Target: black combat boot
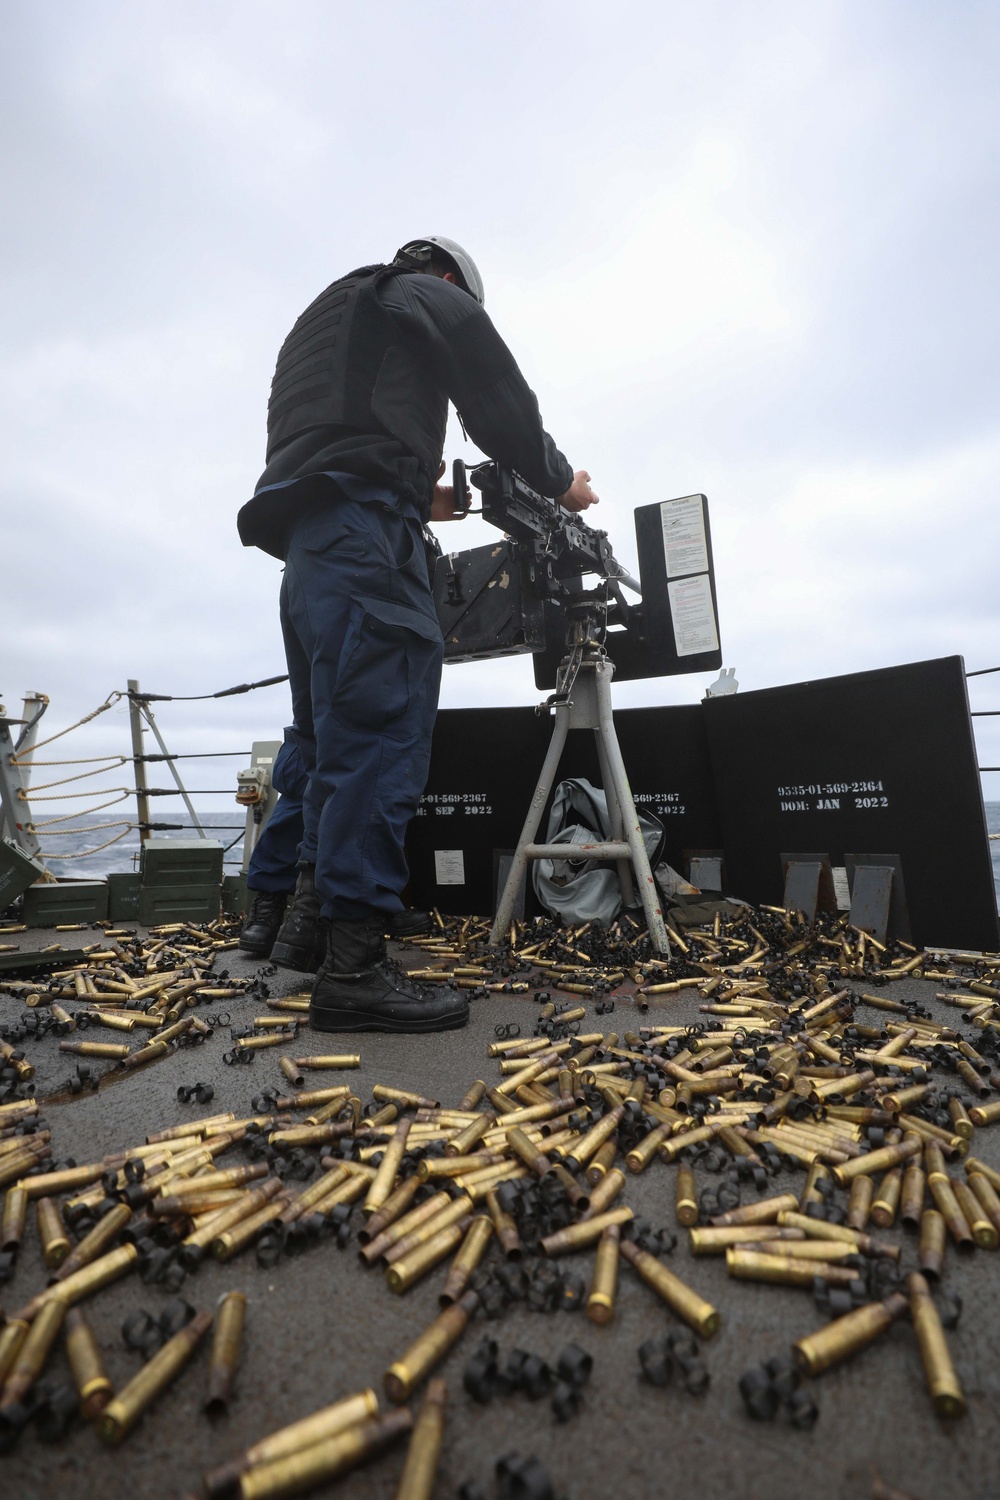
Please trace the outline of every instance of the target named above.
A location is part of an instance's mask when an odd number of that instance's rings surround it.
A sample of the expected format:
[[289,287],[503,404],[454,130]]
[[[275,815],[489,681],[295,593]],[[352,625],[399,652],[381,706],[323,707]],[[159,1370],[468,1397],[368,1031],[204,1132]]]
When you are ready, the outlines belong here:
[[423,935],[430,931],[432,915],[428,912],[405,907],[402,911],[391,914],[386,931],[387,936],[397,941],[404,942],[409,938]]
[[326,951],[326,925],[321,916],[321,905],[314,881],[315,867],[311,865],[299,866],[297,882],[291,903],[270,954],[271,961],[280,967],[308,973],[315,973],[322,965]]
[[385,919],[377,915],[362,921],[330,921],[328,956],[313,986],[309,1016],[311,1027],[324,1031],[343,1032],[364,1031],[431,1032],[462,1027],[468,1022],[469,1004],[463,993],[450,986],[426,986],[413,983],[386,954],[384,931]]
[[239,950],[255,958],[265,958],[269,957],[284,916],[288,897],[286,893],[276,893],[260,891],[252,891],[253,902],[245,918],[239,941]]

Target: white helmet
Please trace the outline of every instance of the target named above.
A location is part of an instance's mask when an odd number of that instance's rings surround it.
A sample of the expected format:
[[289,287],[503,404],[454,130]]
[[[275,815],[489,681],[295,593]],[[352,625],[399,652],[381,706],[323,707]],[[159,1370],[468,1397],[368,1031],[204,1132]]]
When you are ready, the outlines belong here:
[[396,254],[396,262],[402,260],[418,266],[427,263],[436,251],[453,265],[458,284],[482,306],[485,300],[483,280],[475,263],[466,250],[454,240],[441,236],[427,236],[407,242]]

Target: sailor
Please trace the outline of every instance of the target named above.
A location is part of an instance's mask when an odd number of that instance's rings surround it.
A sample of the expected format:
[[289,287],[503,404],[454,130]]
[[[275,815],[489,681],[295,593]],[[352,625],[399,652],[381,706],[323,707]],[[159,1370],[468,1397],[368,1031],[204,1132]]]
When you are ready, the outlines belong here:
[[268,409],[266,468],[238,519],[240,538],[284,561],[280,614],[291,688],[294,738],[304,765],[303,829],[295,890],[277,939],[307,949],[325,933],[326,952],[312,989],[310,1023],[321,1031],[435,1031],[465,1025],[469,1006],[460,991],[413,984],[387,957],[384,935],[408,879],[402,841],[426,781],[443,650],[424,553],[422,522],[454,519],[452,490],[439,484],[449,400],[455,404],[470,438],[491,458],[519,471],[531,485],[569,510],[582,511],[597,501],[585,470],[574,472],[542,426],[537,401],[484,309],[483,280],[470,255],[453,240],[430,236],[405,243],[392,263],[365,266],[330,284],[300,316],[280,349]]

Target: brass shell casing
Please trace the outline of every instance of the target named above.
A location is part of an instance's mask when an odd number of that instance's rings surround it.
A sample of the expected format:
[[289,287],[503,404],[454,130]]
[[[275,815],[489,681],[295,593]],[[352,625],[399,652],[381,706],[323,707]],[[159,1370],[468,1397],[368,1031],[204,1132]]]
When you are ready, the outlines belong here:
[[870,1176],[858,1176],[851,1182],[849,1201],[846,1222],[848,1227],[862,1232],[868,1223],[874,1192],[874,1182]]
[[391,1291],[401,1294],[449,1255],[463,1239],[466,1225],[463,1220],[437,1231],[386,1268],[386,1281]]
[[978,1171],[968,1173],[968,1184],[974,1194],[986,1216],[996,1229],[1000,1233],[1000,1195],[987,1177]]
[[[665,1123],[657,1126],[652,1130],[626,1154],[626,1164],[630,1172],[637,1173],[645,1169],[657,1154],[661,1146],[669,1140],[673,1128],[671,1124]],[[617,1151],[615,1146],[612,1162]]]
[[919,1142],[905,1140],[897,1144],[886,1146],[832,1167],[831,1172],[839,1186],[845,1186],[857,1175],[870,1175],[901,1164],[920,1152]]
[[71,1243],[65,1228],[58,1205],[52,1198],[44,1197],[36,1200],[37,1227],[45,1265],[48,1270],[57,1269],[65,1261],[71,1250]]
[[29,1330],[30,1323],[23,1319],[14,1318],[9,1320],[0,1327],[0,1389],[13,1366]]
[[697,1223],[699,1212],[694,1171],[689,1165],[681,1164],[678,1169],[675,1187],[675,1214],[678,1223],[689,1229]]
[[943,1215],[936,1209],[925,1209],[921,1217],[918,1256],[920,1267],[924,1275],[936,1281],[941,1277],[947,1241],[947,1226]]
[[604,1213],[625,1188],[626,1182],[625,1174],[617,1168],[612,1168],[596,1186],[590,1196],[588,1205],[581,1216],[584,1221]]
[[2,1214],[0,1218],[0,1249],[9,1250],[21,1244],[26,1223],[28,1196],[26,1191],[22,1186],[16,1185],[8,1189],[4,1198]]
[[869,1304],[853,1310],[792,1345],[793,1357],[798,1368],[809,1376],[817,1376],[871,1343],[889,1328],[908,1308],[908,1298],[897,1292],[883,1301]]
[[592,1186],[597,1184],[614,1163],[617,1153],[617,1144],[613,1141],[608,1141],[601,1146],[588,1165],[586,1175],[588,1181]]
[[385,1373],[384,1384],[387,1398],[396,1405],[405,1402],[414,1389],[445,1355],[462,1334],[479,1304],[478,1294],[471,1290],[466,1292],[451,1306],[443,1310],[430,1326],[421,1334],[400,1359],[394,1362]]
[[[811,1287],[814,1277],[818,1274],[816,1261],[791,1257],[775,1256],[753,1250],[745,1250],[734,1247],[726,1250],[727,1272],[735,1278],[789,1285]],[[828,1264],[822,1274],[828,1282],[845,1285],[855,1278],[856,1272],[849,1268]]]
[[894,1224],[901,1194],[902,1178],[902,1168],[894,1167],[885,1173],[873,1199],[870,1212],[871,1221],[880,1229],[890,1228]]
[[951,1185],[960,1210],[969,1227],[977,1247],[988,1250],[996,1250],[1000,1244],[1000,1234],[984,1209],[978,1194],[973,1191],[969,1181],[959,1179],[953,1181]]
[[613,1224],[622,1224],[634,1218],[632,1209],[623,1206],[598,1215],[591,1219],[578,1221],[544,1238],[539,1247],[543,1255],[552,1256],[581,1248],[598,1240],[606,1226]]
[[805,1237],[804,1230],[795,1227],[777,1228],[769,1223],[762,1225],[748,1225],[693,1227],[689,1230],[689,1241],[692,1255],[696,1257],[719,1254],[736,1245],[778,1239],[801,1243]]
[[620,1244],[620,1253],[659,1297],[701,1337],[706,1339],[714,1335],[719,1326],[720,1316],[718,1311],[650,1253],[640,1249],[629,1240]]
[[213,1323],[211,1313],[200,1312],[162,1347],[104,1409],[97,1423],[97,1432],[102,1441],[111,1446],[117,1445],[127,1434],[147,1409],[180,1373],[193,1354],[198,1344]]
[[587,1315],[590,1321],[600,1325],[606,1324],[613,1317],[620,1255],[620,1226],[616,1224],[605,1228],[598,1243],[592,1278],[586,1305]]
[[216,1316],[209,1366],[206,1398],[203,1409],[209,1417],[223,1415],[227,1409],[240,1359],[247,1298],[243,1292],[235,1290],[226,1294],[220,1299]]
[[287,1456],[256,1466],[239,1476],[239,1500],[280,1500],[306,1491],[349,1471],[411,1428],[412,1416],[407,1407],[380,1418],[360,1423]]
[[908,1229],[918,1229],[923,1210],[926,1188],[926,1178],[924,1170],[919,1161],[913,1161],[905,1169],[903,1173],[898,1214],[899,1221]]
[[104,1366],[98,1342],[80,1309],[73,1308],[68,1311],[65,1321],[65,1344],[67,1357],[85,1420],[92,1420],[99,1415],[113,1395],[113,1388]]
[[446,1144],[445,1153],[447,1157],[462,1156],[468,1154],[493,1125],[493,1118],[488,1114],[484,1113],[466,1126]]
[[936,1414],[947,1419],[955,1419],[965,1415],[966,1405],[964,1395],[953,1365],[941,1321],[925,1278],[918,1272],[911,1272],[908,1278],[908,1284],[911,1318],[923,1361],[926,1381]]
[[[397,1243],[446,1208],[451,1201],[447,1193],[440,1191],[407,1212],[401,1214],[368,1240],[359,1252],[359,1259],[366,1265],[372,1265]],[[369,1222],[369,1226],[377,1220],[379,1214],[375,1214]],[[391,1200],[385,1200],[387,1208]]]
[[763,1224],[776,1222],[778,1214],[782,1212],[797,1211],[799,1206],[798,1197],[790,1192],[767,1199],[763,1199],[719,1215],[714,1216],[710,1222],[713,1227]]
[[[49,1300],[57,1298],[72,1306],[128,1273],[138,1261],[139,1253],[134,1245],[128,1244],[107,1252],[62,1279],[58,1279],[27,1306],[31,1317]],[[69,1257],[64,1265],[69,1264]]]
[[391,1194],[406,1148],[410,1125],[409,1119],[403,1119],[399,1123],[385,1150],[375,1176],[368,1189],[363,1205],[363,1211],[367,1214],[371,1214],[381,1207]]
[[485,1081],[481,1080],[475,1080],[457,1106],[457,1110],[472,1110],[476,1109],[484,1096],[487,1088]]
[[517,1225],[512,1215],[503,1210],[495,1192],[492,1188],[486,1195],[486,1202],[496,1235],[507,1260],[515,1260],[521,1257],[523,1250]]
[[934,1175],[929,1182],[930,1191],[936,1207],[943,1217],[947,1226],[949,1234],[961,1253],[970,1253],[976,1247],[972,1232],[953,1189],[952,1180],[946,1175]]
[[62,1326],[67,1310],[67,1303],[60,1298],[51,1298],[37,1313],[13,1360],[0,1394],[0,1410],[21,1401],[37,1380]]
[[439,1296],[439,1305],[446,1307],[456,1301],[465,1291],[473,1274],[486,1252],[494,1232],[492,1219],[487,1215],[479,1214],[474,1217],[469,1225],[462,1243],[451,1265],[443,1288]]
[[211,1472],[206,1477],[206,1486],[210,1496],[231,1487],[234,1475],[300,1451],[377,1416],[379,1407],[376,1393],[370,1388],[337,1401],[302,1419],[271,1434],[249,1448],[236,1463]]
[[424,1401],[413,1427],[404,1467],[396,1492],[395,1500],[431,1500],[434,1489],[444,1430],[444,1414],[447,1395],[447,1385],[443,1379],[436,1377],[429,1382]]
[[[442,1231],[451,1227],[472,1212],[473,1206],[471,1198],[464,1193],[455,1198],[447,1200],[446,1205],[427,1218],[416,1228],[411,1230],[393,1243],[379,1258],[388,1266],[396,1264]],[[370,1245],[366,1250],[372,1250]]]

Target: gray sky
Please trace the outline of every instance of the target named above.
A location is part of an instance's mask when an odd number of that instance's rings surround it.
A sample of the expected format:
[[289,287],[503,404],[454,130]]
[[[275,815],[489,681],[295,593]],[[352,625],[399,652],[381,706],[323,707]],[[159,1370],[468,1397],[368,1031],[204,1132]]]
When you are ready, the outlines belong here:
[[[1000,9],[986,2],[726,3],[427,0],[425,4],[228,0],[2,0],[0,11],[4,297],[0,309],[0,589],[3,601],[0,688],[12,713],[24,687],[48,691],[54,728],[89,710],[132,675],[151,691],[196,694],[284,670],[276,608],[279,564],[238,544],[234,521],[263,467],[265,404],[278,345],[300,311],[330,280],[424,232],[448,233],[469,247],[485,276],[488,308],[539,396],[545,423],[574,465],[589,467],[603,502],[593,515],[625,559],[634,555],[631,507],[703,490],[711,508],[724,657],[746,689],[960,652],[971,669],[999,664],[998,237]],[[241,748],[288,720],[284,688],[214,706],[164,705],[158,716],[172,749]],[[443,705],[536,701],[529,661],[446,669]],[[704,676],[621,686],[620,703],[696,701]],[[127,747],[122,709],[101,719],[78,754]],[[476,520],[438,530],[448,550],[497,537]],[[973,708],[1000,706],[1000,676],[973,683]],[[227,786],[232,763],[220,762],[191,774],[192,785]],[[982,763],[1000,764],[1000,731],[980,733]],[[445,456],[466,452],[456,428]]]

